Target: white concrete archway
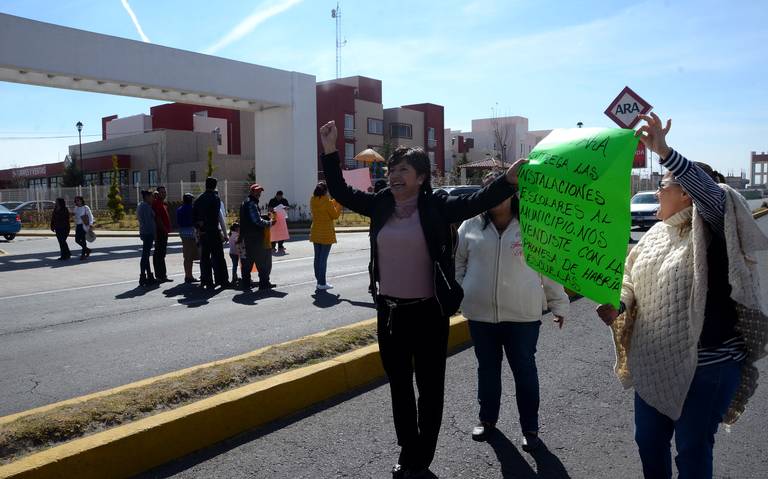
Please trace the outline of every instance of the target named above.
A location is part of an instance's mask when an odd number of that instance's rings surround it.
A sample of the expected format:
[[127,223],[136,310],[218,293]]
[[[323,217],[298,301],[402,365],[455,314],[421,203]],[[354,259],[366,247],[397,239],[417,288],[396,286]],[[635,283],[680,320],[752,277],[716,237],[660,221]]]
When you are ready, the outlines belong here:
[[35,21],[0,13],[0,81],[10,82],[236,109],[254,114],[252,126],[255,148],[255,170],[257,181],[272,192],[281,188],[289,198],[308,198],[314,188],[317,176],[316,103],[315,76],[275,69],[177,49]]

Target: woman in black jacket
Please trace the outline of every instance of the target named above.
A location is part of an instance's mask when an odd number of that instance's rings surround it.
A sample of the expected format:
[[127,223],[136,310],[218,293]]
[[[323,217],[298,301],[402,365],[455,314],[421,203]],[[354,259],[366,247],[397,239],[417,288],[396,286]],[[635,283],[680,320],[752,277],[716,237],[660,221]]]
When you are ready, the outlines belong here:
[[[329,122],[319,130],[324,152],[322,161],[326,182],[331,196],[347,208],[371,218],[371,284],[378,315],[378,340],[383,366],[389,379],[395,428],[401,453],[392,473],[394,478],[431,477],[428,468],[434,456],[442,415],[449,317],[456,312],[464,294],[455,279],[450,225],[472,217],[495,206],[515,193],[518,168],[528,160],[519,160],[502,176],[484,188],[470,195],[451,196],[432,193],[430,181],[431,166],[427,155],[421,148],[398,148],[387,161],[389,187],[374,194],[360,191],[348,186],[343,178],[336,149],[337,130],[334,122]],[[412,384],[414,372],[419,395],[417,404]]]
[[66,260],[71,257],[71,253],[67,243],[67,239],[70,232],[70,213],[63,198],[57,198],[54,209],[52,213],[50,225],[51,230],[56,234],[60,249],[60,256],[57,260]]

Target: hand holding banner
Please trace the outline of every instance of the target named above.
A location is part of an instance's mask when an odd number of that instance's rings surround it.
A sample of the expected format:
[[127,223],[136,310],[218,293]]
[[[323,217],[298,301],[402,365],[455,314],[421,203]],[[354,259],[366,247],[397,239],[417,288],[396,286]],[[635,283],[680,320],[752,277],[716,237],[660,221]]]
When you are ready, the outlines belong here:
[[520,221],[526,261],[531,268],[596,302],[613,304],[618,308],[631,221],[629,210],[630,194],[630,174],[638,141],[633,130],[598,128],[556,129],[540,142],[528,157],[530,161],[519,173],[520,201]]

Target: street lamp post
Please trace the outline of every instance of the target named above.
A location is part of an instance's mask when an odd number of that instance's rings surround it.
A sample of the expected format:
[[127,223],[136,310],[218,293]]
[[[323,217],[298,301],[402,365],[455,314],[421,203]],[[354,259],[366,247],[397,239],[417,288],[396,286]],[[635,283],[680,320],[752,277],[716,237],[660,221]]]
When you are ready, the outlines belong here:
[[[82,122],[78,121],[76,124],[77,132],[78,130],[79,150],[79,158],[81,162],[82,163],[82,147],[81,134],[83,126]],[[73,170],[76,170],[76,164],[73,160]],[[81,168],[85,165],[81,164]]]

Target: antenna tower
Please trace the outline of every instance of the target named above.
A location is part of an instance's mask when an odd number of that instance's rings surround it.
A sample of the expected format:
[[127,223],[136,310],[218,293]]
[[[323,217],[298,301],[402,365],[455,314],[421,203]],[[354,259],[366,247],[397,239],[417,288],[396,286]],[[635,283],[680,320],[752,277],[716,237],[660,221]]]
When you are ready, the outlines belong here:
[[341,29],[341,13],[339,1],[337,0],[337,5],[335,9],[332,9],[331,17],[335,19],[336,25],[336,79],[340,78],[341,68],[341,48],[347,44],[346,40],[342,40]]

